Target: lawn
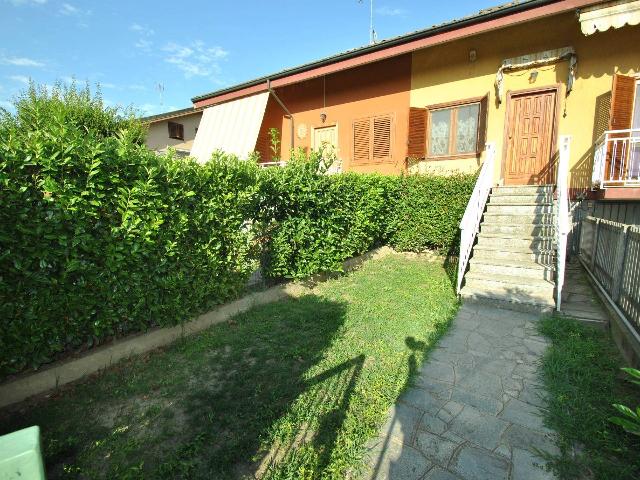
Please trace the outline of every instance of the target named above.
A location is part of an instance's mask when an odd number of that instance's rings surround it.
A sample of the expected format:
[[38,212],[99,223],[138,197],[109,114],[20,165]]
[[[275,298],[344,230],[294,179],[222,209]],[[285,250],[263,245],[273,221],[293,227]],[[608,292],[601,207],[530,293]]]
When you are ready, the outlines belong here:
[[640,403],[640,388],[630,383],[620,369],[626,365],[607,334],[601,331],[591,329],[567,318],[551,317],[541,322],[541,332],[552,340],[552,345],[547,351],[541,368],[545,384],[550,394],[546,420],[559,434],[561,455],[549,459],[553,468],[561,479],[583,478],[628,480],[640,478],[640,438],[626,433],[619,427],[610,422],[609,418],[618,413],[610,406],[614,403],[622,403],[635,409]]
[[394,255],[366,263],[359,271],[319,284],[312,294],[259,307],[162,350],[124,362],[103,373],[51,396],[0,413],[0,434],[33,424],[41,425],[48,478],[164,478],[242,478],[297,479],[358,477],[366,441],[375,435],[389,408],[409,381],[411,366],[421,361],[447,327],[459,306],[449,276],[442,265],[419,256]]

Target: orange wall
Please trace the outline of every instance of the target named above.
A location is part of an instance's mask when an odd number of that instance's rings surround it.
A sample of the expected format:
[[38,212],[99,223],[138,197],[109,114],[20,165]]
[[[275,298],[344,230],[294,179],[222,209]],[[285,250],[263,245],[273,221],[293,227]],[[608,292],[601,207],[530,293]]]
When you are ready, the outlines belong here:
[[[276,90],[277,95],[292,113],[295,121],[294,146],[310,149],[314,128],[338,125],[338,158],[342,160],[344,171],[395,173],[403,172],[406,154],[408,129],[408,116],[411,81],[411,55],[397,57],[285,87]],[[392,157],[390,161],[381,163],[357,164],[352,163],[352,124],[355,119],[382,114],[392,114],[394,119],[392,133]],[[271,97],[268,102],[257,145],[259,150],[264,150],[269,128],[277,127],[281,134],[283,159],[288,159],[291,145],[290,124],[279,104]],[[300,137],[299,126],[306,125],[306,136]],[[327,116],[324,124],[319,116],[323,112]]]

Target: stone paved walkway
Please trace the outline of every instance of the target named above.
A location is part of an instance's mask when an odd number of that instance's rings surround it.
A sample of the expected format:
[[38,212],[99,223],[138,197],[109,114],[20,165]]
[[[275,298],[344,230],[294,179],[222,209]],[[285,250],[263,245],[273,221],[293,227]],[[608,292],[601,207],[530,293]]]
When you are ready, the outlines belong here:
[[541,467],[545,462],[536,456],[535,450],[557,453],[554,441],[554,433],[544,426],[539,409],[544,405],[544,394],[537,372],[537,365],[547,345],[546,339],[538,335],[536,326],[539,316],[467,303],[460,310],[450,330],[429,355],[428,360],[420,368],[414,385],[408,389],[393,408],[379,438],[370,445],[368,478],[400,480],[509,479],[514,480],[555,478]]

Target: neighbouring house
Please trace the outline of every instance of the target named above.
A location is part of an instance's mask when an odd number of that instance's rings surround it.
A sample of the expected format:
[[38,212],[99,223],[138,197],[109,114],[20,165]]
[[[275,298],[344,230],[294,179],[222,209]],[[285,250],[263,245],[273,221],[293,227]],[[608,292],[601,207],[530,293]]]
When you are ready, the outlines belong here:
[[[194,108],[204,110],[191,154],[205,162],[217,148],[245,157],[255,150],[263,163],[288,159],[290,148],[317,149],[323,146],[337,153],[344,171],[394,173],[430,172],[445,175],[454,172],[478,172],[477,185],[461,224],[458,290],[464,298],[505,303],[518,308],[559,309],[567,293],[563,282],[570,215],[576,212],[612,217],[624,210],[624,222],[640,222],[640,0],[530,0],[494,7],[470,16],[343,53],[193,98]],[[575,249],[617,304],[631,320],[618,326],[636,339],[638,359],[640,349],[640,232],[628,237],[624,226],[619,234],[597,224]],[[275,128],[280,136],[280,150],[273,158],[269,132]]]
[[148,125],[148,132],[146,142],[147,146],[152,150],[159,152],[164,152],[170,147],[174,148],[177,154],[186,156],[190,155],[194,140],[196,136],[202,115],[202,110],[190,107],[184,109],[172,111],[142,118],[141,121]]

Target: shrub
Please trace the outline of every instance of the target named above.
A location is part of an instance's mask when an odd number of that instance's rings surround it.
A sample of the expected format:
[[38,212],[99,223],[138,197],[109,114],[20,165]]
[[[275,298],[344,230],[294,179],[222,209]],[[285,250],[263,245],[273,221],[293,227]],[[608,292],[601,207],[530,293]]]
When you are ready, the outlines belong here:
[[468,174],[456,174],[449,176],[421,175],[404,176],[398,179],[397,199],[389,226],[389,244],[398,250],[419,252],[428,249],[435,249],[448,253],[456,253],[458,248],[459,232],[458,227],[475,184],[476,176]]
[[301,278],[319,272],[340,271],[344,260],[362,253],[384,242],[388,223],[393,207],[393,201],[397,178],[378,175],[363,175],[351,173],[336,175],[327,175],[323,173],[329,167],[323,162],[321,153],[313,152],[308,155],[298,150],[285,168],[263,170],[261,182],[261,202],[258,214],[262,227],[264,244],[263,271],[269,277]]
[[37,90],[33,85],[16,103],[16,114],[3,113],[0,119],[0,315],[4,322],[0,335],[0,376],[45,363],[62,351],[89,347],[106,339],[157,325],[173,325],[236,294],[243,287],[251,269],[250,230],[242,227],[254,208],[257,190],[257,166],[219,155],[203,167],[194,161],[157,156],[142,145],[145,130],[140,123],[102,105],[100,98],[76,89]]

